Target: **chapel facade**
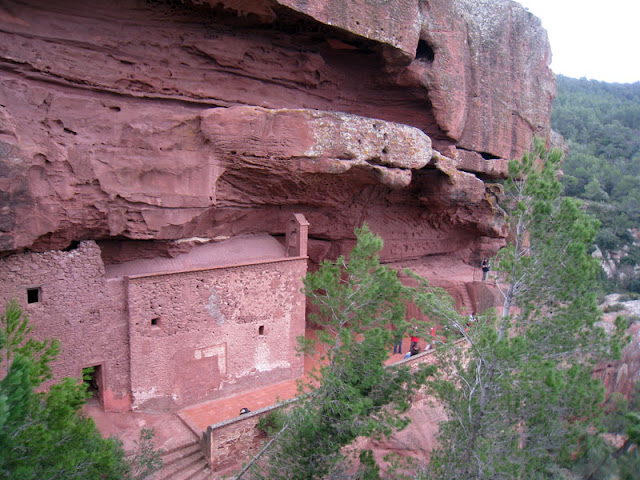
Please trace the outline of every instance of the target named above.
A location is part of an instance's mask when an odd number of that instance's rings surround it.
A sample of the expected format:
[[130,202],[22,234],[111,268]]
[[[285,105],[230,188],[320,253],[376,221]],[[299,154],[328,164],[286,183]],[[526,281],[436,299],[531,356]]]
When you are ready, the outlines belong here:
[[243,236],[204,244],[171,258],[160,257],[130,260],[122,263],[105,263],[100,246],[93,240],[84,241],[68,251],[24,252],[0,258],[0,299],[4,304],[14,298],[29,316],[34,338],[57,338],[61,343],[61,353],[52,365],[55,382],[66,376],[79,377],[91,366],[90,386],[106,411],[175,411],[189,405],[300,377],[303,373],[303,358],[296,355],[297,337],[305,335],[305,297],[301,290],[307,267],[308,224],[302,214],[294,214],[287,226],[286,236],[280,240],[268,235]]

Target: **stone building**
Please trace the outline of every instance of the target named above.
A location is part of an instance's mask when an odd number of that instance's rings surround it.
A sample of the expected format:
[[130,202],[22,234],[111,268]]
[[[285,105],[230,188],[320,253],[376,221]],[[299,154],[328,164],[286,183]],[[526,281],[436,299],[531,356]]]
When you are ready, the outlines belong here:
[[197,246],[172,258],[157,257],[131,260],[117,264],[103,261],[104,252],[94,240],[84,241],[71,250],[15,253],[0,259],[0,298],[4,303],[15,297],[29,316],[35,338],[58,338],[61,342],[61,353],[53,365],[54,381],[66,376],[80,377],[84,368],[93,367],[91,383],[106,411],[174,411],[187,405],[302,376],[303,360],[295,355],[296,338],[305,334],[305,298],[301,291],[302,281],[307,269],[307,223],[303,215],[293,215],[283,244],[270,235],[243,236]]

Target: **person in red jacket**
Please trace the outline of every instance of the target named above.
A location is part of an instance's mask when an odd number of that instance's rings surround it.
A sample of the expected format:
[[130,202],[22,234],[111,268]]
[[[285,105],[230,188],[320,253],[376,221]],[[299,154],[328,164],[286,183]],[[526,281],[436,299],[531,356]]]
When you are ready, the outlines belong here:
[[410,349],[412,349],[417,346],[419,339],[419,338],[417,335],[417,327],[414,327],[413,332],[411,336],[411,340]]

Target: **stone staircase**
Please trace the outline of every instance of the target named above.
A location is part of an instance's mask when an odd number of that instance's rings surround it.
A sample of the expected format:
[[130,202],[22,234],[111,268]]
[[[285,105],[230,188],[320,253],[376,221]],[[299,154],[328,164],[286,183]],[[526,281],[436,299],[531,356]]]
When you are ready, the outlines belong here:
[[197,439],[192,442],[177,447],[165,453],[162,457],[164,464],[163,468],[155,475],[155,480],[214,480],[217,478],[209,468],[205,458],[199,441]]

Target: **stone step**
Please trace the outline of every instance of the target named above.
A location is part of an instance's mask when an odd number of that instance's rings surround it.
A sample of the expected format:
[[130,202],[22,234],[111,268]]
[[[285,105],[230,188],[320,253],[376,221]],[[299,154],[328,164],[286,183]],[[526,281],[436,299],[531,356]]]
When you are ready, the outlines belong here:
[[199,472],[196,476],[193,477],[189,480],[217,480],[222,477],[217,476],[210,470],[208,466],[205,467],[207,468],[205,468]]
[[231,466],[227,467],[214,472],[210,470],[210,476],[205,479],[208,480],[218,480],[234,478],[240,470],[243,465],[239,465]]
[[162,455],[162,459],[165,467],[180,460],[185,457],[189,456],[196,452],[201,451],[201,447],[199,441],[195,440],[193,442],[175,447]]
[[[172,458],[169,463],[165,463],[156,480],[172,480],[182,478],[182,473],[191,469],[194,465],[201,464],[206,467],[206,461],[200,448],[195,450],[189,449],[184,449],[184,451],[174,452],[174,454],[179,454],[179,458]],[[189,478],[188,476],[183,478]]]
[[207,463],[203,455],[197,462],[191,464],[187,467],[181,470],[169,479],[171,480],[195,480],[205,478],[210,471]]

